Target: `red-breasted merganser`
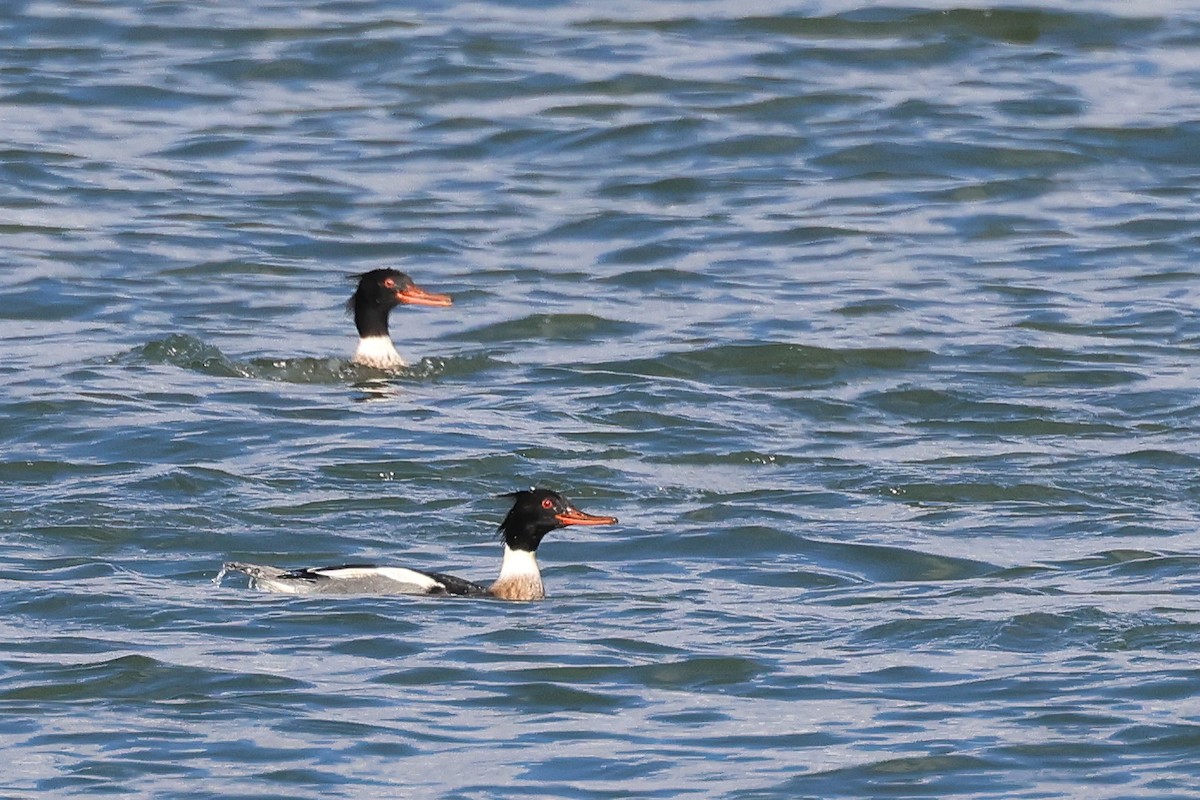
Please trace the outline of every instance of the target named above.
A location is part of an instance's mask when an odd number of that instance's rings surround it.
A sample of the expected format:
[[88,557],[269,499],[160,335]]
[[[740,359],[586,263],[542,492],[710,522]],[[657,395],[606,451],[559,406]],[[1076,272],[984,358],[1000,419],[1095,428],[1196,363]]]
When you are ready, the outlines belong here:
[[505,543],[499,576],[489,587],[446,574],[420,571],[402,567],[351,565],[290,570],[235,562],[225,563],[219,579],[229,570],[250,575],[252,587],[265,591],[292,594],[416,594],[478,596],[490,596],[505,600],[543,600],[545,593],[535,555],[537,548],[547,533],[562,527],[576,525],[600,525],[617,523],[616,517],[591,515],[576,508],[562,495],[552,490],[535,488],[502,495],[514,499],[514,504],[498,528]]
[[347,307],[353,314],[360,339],[352,363],[380,369],[393,369],[406,366],[407,362],[396,351],[389,334],[388,321],[391,310],[401,304],[447,307],[453,304],[450,296],[428,292],[418,287],[408,275],[393,269],[376,269],[358,276],[359,281],[356,291],[347,303]]

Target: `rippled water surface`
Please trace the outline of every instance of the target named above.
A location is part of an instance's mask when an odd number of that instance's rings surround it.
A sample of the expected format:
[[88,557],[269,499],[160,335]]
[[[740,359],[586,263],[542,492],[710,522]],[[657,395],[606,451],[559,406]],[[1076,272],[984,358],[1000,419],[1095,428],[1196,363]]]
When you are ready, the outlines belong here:
[[[0,796],[573,798],[1180,797],[1200,786],[1200,722],[1199,353],[1200,13],[1192,3],[858,4],[847,2],[397,3],[389,0],[227,3],[14,1],[0,7],[0,604]],[[292,598],[253,593],[242,580],[211,581],[228,558],[293,567],[374,560],[488,580],[498,568],[499,492],[548,484],[620,526],[552,533],[539,552],[550,599],[536,604],[414,598]],[[355,273],[389,265],[456,299],[452,309],[398,309],[391,328],[412,367],[392,375],[350,365],[355,333],[343,307]]]

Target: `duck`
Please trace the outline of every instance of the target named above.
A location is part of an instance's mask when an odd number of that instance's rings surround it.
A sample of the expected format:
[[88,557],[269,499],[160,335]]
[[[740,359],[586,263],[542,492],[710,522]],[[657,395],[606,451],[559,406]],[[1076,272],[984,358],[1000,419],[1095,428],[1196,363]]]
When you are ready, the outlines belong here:
[[404,367],[407,363],[396,350],[389,333],[389,316],[393,308],[400,304],[445,307],[452,306],[452,298],[448,295],[430,292],[418,287],[409,275],[391,268],[383,268],[369,271],[356,276],[358,282],[356,290],[347,303],[347,308],[353,315],[360,340],[351,363],[386,370]]
[[499,576],[488,586],[440,572],[428,572],[404,567],[357,564],[291,570],[238,562],[226,562],[215,580],[218,584],[227,572],[237,572],[250,576],[250,587],[261,591],[298,595],[361,594],[376,595],[438,595],[468,597],[489,597],[510,601],[531,601],[544,599],[546,595],[535,553],[546,534],[563,527],[617,524],[617,517],[588,514],[578,509],[563,495],[553,490],[537,487],[497,496],[512,499],[513,504],[498,529],[504,544]]

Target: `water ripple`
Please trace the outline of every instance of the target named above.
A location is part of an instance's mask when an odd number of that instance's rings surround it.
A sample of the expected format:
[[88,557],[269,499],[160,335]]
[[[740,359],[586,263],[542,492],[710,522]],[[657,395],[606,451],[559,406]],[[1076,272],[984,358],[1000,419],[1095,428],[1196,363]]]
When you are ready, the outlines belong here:
[[[560,797],[1006,796],[1179,797],[1194,792],[1196,611],[1197,399],[1195,61],[1200,19],[1188,3],[1019,7],[714,4],[392,3],[108,4],[48,0],[0,7],[3,122],[0,419],[1,743],[10,756],[0,795],[265,796]],[[499,492],[548,483],[621,526],[553,532],[538,554],[551,596],[540,604],[475,603],[434,598],[281,598],[211,579],[231,557],[298,566],[356,561],[409,564],[486,581],[499,567]],[[352,365],[345,275],[391,265],[456,298],[445,314],[398,309],[392,330],[412,366],[389,374]]]

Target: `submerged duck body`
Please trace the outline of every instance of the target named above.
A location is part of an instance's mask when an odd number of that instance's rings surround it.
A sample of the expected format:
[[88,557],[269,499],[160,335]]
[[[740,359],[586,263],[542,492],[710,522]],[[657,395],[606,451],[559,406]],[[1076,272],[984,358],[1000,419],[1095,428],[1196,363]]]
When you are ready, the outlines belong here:
[[417,305],[447,307],[453,304],[450,296],[426,291],[417,286],[408,275],[393,269],[377,269],[359,275],[356,291],[347,303],[348,310],[353,314],[359,337],[359,342],[352,362],[358,364],[379,369],[394,369],[408,365],[393,345],[389,330],[389,314],[397,305]]
[[233,571],[250,575],[252,587],[268,592],[309,595],[326,594],[404,594],[491,597],[507,600],[529,601],[545,598],[545,593],[535,553],[545,535],[559,528],[575,525],[600,525],[617,523],[616,517],[587,514],[574,507],[563,495],[548,489],[529,489],[505,495],[515,502],[499,528],[505,543],[499,577],[488,586],[443,573],[422,571],[401,567],[358,564],[290,570],[236,562],[226,562],[222,572]]

